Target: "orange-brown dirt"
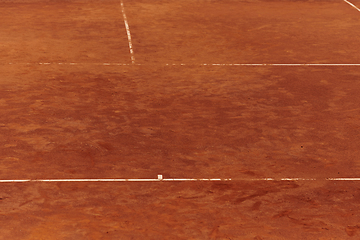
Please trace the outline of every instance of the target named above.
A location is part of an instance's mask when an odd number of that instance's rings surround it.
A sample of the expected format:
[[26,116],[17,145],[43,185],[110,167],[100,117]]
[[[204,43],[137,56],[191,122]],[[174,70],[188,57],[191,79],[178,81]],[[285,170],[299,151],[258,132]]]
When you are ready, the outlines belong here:
[[[355,66],[205,66],[200,64],[229,63],[360,63],[359,31],[360,13],[342,1],[149,1],[145,0],[123,1],[132,36],[136,64],[131,64],[128,42],[119,1],[88,2],[54,1],[0,2],[0,179],[156,178],[159,173],[166,178],[232,178],[232,181],[211,182],[91,183],[87,182],[37,183],[0,183],[0,239],[307,239],[357,239],[360,235],[360,185],[356,182],[324,181],[327,177],[360,177],[359,143],[360,67]],[[290,177],[317,179],[313,181],[251,181],[265,177],[277,179]],[[118,63],[127,65],[101,65],[104,63]]]

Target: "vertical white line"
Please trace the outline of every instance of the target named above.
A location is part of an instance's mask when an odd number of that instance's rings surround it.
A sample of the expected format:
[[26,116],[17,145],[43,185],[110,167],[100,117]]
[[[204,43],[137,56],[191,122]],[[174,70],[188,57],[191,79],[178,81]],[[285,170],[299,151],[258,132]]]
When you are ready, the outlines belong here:
[[346,0],[344,0],[344,1],[359,11],[360,11],[360,9],[350,2]]
[[131,56],[132,63],[134,64],[135,62],[134,52],[133,50],[131,37],[129,25],[127,19],[125,12],[124,3],[123,5],[123,0],[121,0],[121,6],[124,22],[127,34],[129,47],[130,52]]

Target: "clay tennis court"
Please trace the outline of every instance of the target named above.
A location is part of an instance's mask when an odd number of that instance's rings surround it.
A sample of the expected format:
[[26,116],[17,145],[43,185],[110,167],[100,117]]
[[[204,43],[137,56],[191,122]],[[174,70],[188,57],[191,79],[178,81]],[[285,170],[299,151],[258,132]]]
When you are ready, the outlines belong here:
[[0,239],[218,239],[358,239],[360,235],[360,10],[360,0],[299,1],[247,0],[66,0],[0,0]]

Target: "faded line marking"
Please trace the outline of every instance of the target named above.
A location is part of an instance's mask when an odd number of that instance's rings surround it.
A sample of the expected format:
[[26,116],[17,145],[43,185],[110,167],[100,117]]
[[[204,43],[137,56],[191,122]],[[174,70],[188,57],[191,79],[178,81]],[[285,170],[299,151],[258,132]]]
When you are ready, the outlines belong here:
[[131,54],[131,58],[133,65],[135,62],[134,52],[133,50],[132,41],[130,31],[129,25],[127,19],[127,17],[125,13],[125,9],[124,7],[123,0],[121,0],[121,8],[123,16],[125,26],[127,34],[128,41],[130,53]]
[[347,3],[357,10],[360,11],[360,9],[356,6],[350,2],[346,0],[343,1]]

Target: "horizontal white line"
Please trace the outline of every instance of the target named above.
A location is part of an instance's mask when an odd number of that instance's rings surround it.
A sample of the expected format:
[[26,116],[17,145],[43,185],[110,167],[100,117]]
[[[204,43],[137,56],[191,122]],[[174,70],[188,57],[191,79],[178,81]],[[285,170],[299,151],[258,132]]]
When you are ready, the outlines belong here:
[[295,64],[289,63],[225,63],[223,64],[219,63],[207,64],[209,63],[197,64],[186,64],[182,63],[176,64],[168,64],[170,63],[162,64],[137,64],[115,63],[77,63],[73,62],[69,63],[53,62],[41,62],[39,63],[14,63],[0,64],[1,65],[88,65],[111,66],[151,66],[155,65],[168,66],[330,66],[328,67],[335,66],[360,66],[360,63],[293,63]]
[[229,181],[232,179],[37,179],[33,180],[29,179],[25,180],[0,180],[0,183],[14,183],[35,182],[150,182],[169,181]]
[[328,178],[325,180],[332,181],[360,181],[360,178]]
[[215,178],[211,179],[162,179],[162,181],[231,181],[231,179],[224,179]]
[[279,64],[275,63],[252,63],[254,64],[248,63],[232,63],[234,64],[228,63],[230,64],[164,64],[167,66],[197,66],[195,65],[204,66],[360,66],[360,64],[356,63],[343,64],[339,63],[328,64],[324,63],[300,63],[294,64],[280,63]]
[[238,179],[234,179],[228,178],[224,179],[218,178],[198,178],[200,179],[192,178],[164,178],[159,174],[157,179],[40,179],[8,180],[0,180],[0,183],[14,183],[37,182],[160,182],[162,181],[167,182],[171,182],[202,181],[325,181],[360,181],[360,178],[327,178],[323,179],[309,178],[282,178],[278,179],[274,178],[270,178]]
[[360,181],[360,178],[326,178],[322,179],[310,178],[278,178],[280,179],[274,178],[260,178],[256,179],[232,179],[235,181],[325,181]]
[[282,178],[278,179],[274,178],[260,178],[258,179],[234,179],[232,180],[243,181],[325,181],[360,181],[360,178],[326,178],[322,179],[310,178]]
[[[316,181],[316,179],[312,179],[298,178],[282,178],[281,181]],[[274,178],[273,180],[275,180]]]
[[[117,63],[84,63],[72,62],[68,63],[64,62],[41,62],[37,63],[10,63],[4,64],[7,65],[96,65],[113,66],[128,66],[133,65],[135,64]],[[0,65],[5,65],[3,64],[0,64]],[[139,65],[141,64],[136,64]]]

